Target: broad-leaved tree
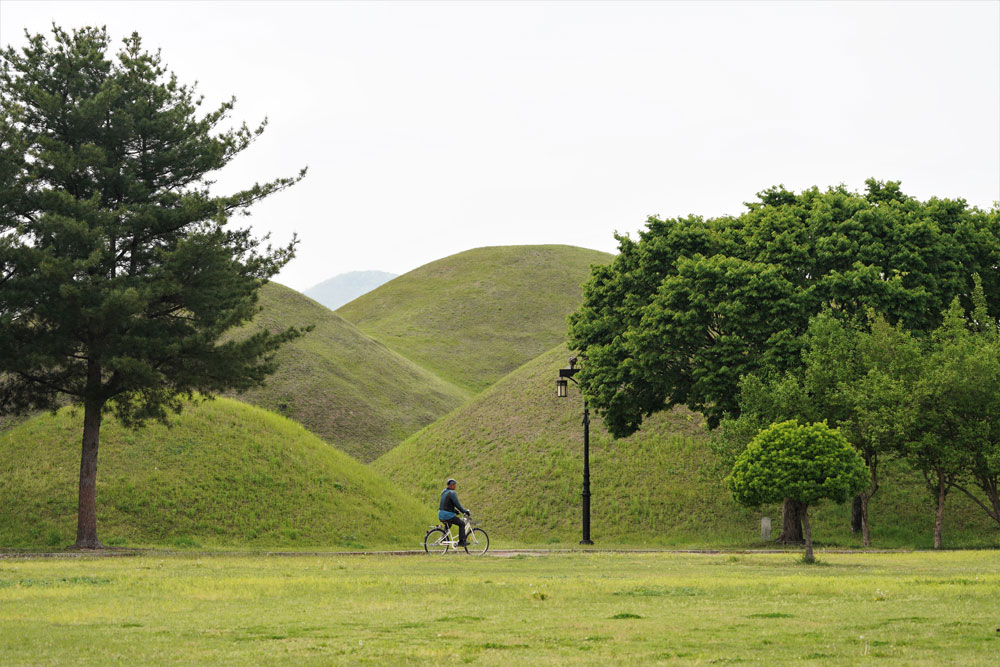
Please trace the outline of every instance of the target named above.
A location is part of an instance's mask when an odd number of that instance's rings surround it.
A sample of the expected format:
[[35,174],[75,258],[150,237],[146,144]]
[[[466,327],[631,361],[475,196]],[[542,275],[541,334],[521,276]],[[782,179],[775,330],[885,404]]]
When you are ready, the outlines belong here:
[[728,484],[737,502],[751,507],[777,502],[788,497],[802,505],[802,517],[805,530],[805,561],[814,561],[812,537],[807,508],[825,498],[841,503],[862,488],[867,480],[864,462],[839,431],[828,427],[825,423],[799,424],[795,419],[769,426],[758,434],[736,460]]
[[739,379],[753,373],[782,374],[802,367],[803,336],[811,318],[826,309],[846,321],[863,318],[870,309],[907,330],[930,331],[941,323],[940,314],[955,296],[969,300],[972,273],[981,273],[988,304],[1000,303],[1000,209],[985,211],[969,207],[965,201],[934,198],[923,202],[903,193],[898,182],[869,180],[863,195],[839,186],[822,191],[815,187],[796,194],[780,186],[764,191],[738,216],[705,219],[697,216],[668,219],[651,217],[637,240],[619,235],[619,254],[610,265],[595,268],[584,288],[584,304],[570,317],[570,345],[588,358],[576,379],[614,437],[624,437],[639,429],[645,417],[680,404],[703,413],[712,429],[726,416],[739,416]]

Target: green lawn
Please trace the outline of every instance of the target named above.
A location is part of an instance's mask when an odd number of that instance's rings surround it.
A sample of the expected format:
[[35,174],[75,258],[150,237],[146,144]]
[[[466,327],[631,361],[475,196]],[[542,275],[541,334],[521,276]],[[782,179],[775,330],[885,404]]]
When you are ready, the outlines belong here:
[[875,660],[906,664],[994,664],[1000,649],[1000,551],[870,554],[818,554],[820,565],[802,565],[797,554],[632,554],[579,553],[508,557],[430,556],[314,556],[150,555],[116,558],[0,559],[0,656],[3,664],[212,663],[249,664],[457,663],[502,664],[648,664],[662,661],[851,664]]

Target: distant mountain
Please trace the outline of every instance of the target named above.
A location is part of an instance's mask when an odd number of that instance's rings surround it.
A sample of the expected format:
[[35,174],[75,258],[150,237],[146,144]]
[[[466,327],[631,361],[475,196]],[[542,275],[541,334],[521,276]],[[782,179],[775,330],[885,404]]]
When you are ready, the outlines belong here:
[[357,271],[340,274],[322,282],[304,291],[306,295],[330,309],[335,310],[396,277],[397,274],[374,270],[372,271]]
[[339,308],[337,313],[373,338],[453,384],[474,394],[567,338],[567,316],[579,307],[583,299],[581,285],[591,276],[591,265],[608,265],[615,256],[600,251],[562,245],[484,247],[463,252],[421,266]]

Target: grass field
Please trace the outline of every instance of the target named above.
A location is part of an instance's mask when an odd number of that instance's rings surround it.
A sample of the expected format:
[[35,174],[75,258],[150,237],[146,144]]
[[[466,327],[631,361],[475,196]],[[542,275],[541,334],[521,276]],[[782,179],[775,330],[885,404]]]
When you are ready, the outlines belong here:
[[132,663],[237,664],[628,664],[679,663],[856,664],[875,661],[899,664],[994,664],[1000,651],[1000,551],[819,555],[819,565],[803,565],[794,554],[623,554],[581,553],[507,557],[431,556],[160,556],[54,559],[0,559],[0,656],[4,665]]

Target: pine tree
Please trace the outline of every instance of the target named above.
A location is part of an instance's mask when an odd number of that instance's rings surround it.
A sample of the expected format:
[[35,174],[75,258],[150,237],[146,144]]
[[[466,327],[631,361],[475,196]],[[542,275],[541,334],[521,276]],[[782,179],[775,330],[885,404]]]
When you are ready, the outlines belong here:
[[111,411],[128,426],[179,411],[185,398],[259,385],[274,368],[273,354],[281,344],[303,333],[295,328],[237,339],[224,333],[255,315],[258,289],[292,257],[296,241],[278,249],[229,224],[232,215],[247,214],[250,205],[299,181],[305,173],[260,184],[226,196],[215,196],[209,176],[251,145],[265,127],[223,129],[236,100],[231,99],[212,111],[200,113],[201,99],[163,66],[159,53],[146,52],[137,33],[125,39],[118,54],[110,56],[107,30],[88,27],[68,33],[53,25],[52,38],[27,35],[27,46],[0,51],[0,411],[13,413],[52,408],[68,400],[84,408],[76,548],[99,548],[96,515],[97,458],[102,417]]

